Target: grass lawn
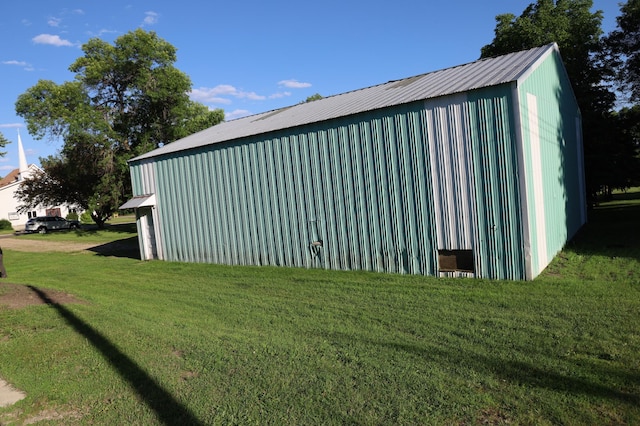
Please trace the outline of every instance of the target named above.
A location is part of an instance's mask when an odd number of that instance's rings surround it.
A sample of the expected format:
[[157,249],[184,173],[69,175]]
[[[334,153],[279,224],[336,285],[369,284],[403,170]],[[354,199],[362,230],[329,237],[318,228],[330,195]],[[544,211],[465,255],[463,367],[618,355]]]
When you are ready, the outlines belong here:
[[[534,282],[520,282],[434,278],[355,272],[151,262],[87,252],[61,253],[32,253],[4,250],[11,283],[30,285],[35,297],[45,297],[43,290],[52,289],[76,296],[86,303],[39,305],[16,310],[0,306],[0,376],[28,394],[12,407],[0,408],[0,424],[23,424],[36,419],[48,419],[49,424],[442,424],[640,424],[640,191],[599,206],[584,229]],[[34,238],[131,238],[131,233],[109,235],[109,228],[92,236],[72,233],[52,233]],[[0,298],[7,289],[0,281]]]
[[120,241],[129,238],[137,239],[137,230],[134,216],[120,216],[109,221],[105,224],[104,228],[100,229],[94,224],[83,224],[80,230],[69,230],[53,231],[46,234],[33,233],[22,235],[19,238],[26,239],[48,241],[55,241],[99,243],[107,243],[115,241]]

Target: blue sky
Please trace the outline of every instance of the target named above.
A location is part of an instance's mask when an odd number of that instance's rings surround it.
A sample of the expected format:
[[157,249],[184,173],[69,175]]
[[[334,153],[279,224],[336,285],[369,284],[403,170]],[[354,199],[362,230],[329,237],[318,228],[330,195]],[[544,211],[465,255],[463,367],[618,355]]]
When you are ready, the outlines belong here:
[[[19,129],[29,162],[39,164],[39,158],[54,154],[62,147],[60,141],[34,140],[27,132],[23,120],[15,114],[15,102],[18,96],[42,79],[59,83],[72,80],[74,75],[68,71],[69,64],[82,55],[80,47],[91,38],[98,37],[108,42],[136,28],[153,31],[178,49],[177,67],[191,78],[193,90],[190,97],[211,107],[224,109],[227,120],[296,104],[316,93],[328,96],[478,60],[481,47],[492,41],[496,15],[503,13],[519,15],[534,0],[452,0],[441,2],[421,0],[370,1],[332,0],[309,2],[275,0],[270,2],[249,0],[224,2],[145,0],[113,0],[106,2],[83,0],[29,0],[25,1],[3,1],[0,6],[0,37],[3,41],[0,51],[0,130],[12,143],[3,149],[8,154],[0,159],[0,177],[18,167],[17,134]],[[606,33],[614,28],[619,9],[617,0],[594,0],[594,10],[604,10],[603,28]]]

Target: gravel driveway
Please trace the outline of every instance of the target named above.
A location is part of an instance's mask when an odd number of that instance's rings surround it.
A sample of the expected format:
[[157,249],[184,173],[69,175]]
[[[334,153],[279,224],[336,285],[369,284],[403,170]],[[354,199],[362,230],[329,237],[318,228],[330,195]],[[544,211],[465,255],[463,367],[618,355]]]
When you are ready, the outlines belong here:
[[12,234],[0,236],[0,246],[4,249],[9,249],[18,251],[35,252],[46,252],[51,251],[68,252],[88,250],[101,244],[91,243],[63,242],[59,241],[34,240],[22,238]]

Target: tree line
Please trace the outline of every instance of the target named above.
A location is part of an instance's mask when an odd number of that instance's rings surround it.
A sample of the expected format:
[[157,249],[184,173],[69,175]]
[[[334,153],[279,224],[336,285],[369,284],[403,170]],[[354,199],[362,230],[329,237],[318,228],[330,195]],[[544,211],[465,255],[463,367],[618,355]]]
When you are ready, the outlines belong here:
[[224,113],[222,109],[211,110],[203,104],[189,100],[188,93],[191,89],[190,78],[174,66],[176,59],[176,48],[155,33],[137,29],[116,39],[113,45],[95,37],[82,46],[83,55],[70,65],[69,70],[75,74],[75,80],[59,84],[43,79],[17,98],[16,113],[26,121],[28,130],[35,139],[49,138],[64,141],[59,154],[40,159],[43,172],[25,180],[16,194],[24,210],[40,205],[71,204],[90,212],[95,223],[102,226],[132,194],[132,190],[127,161],[136,156],[224,121]]
[[[17,194],[25,210],[40,205],[72,204],[91,212],[93,219],[100,227],[132,193],[127,161],[135,156],[222,122],[225,114],[221,109],[213,110],[188,98],[191,82],[188,76],[175,67],[176,48],[153,33],[138,29],[116,39],[113,46],[95,37],[82,46],[83,55],[69,67],[76,79],[60,84],[43,79],[18,97],[15,112],[25,120],[29,132],[36,140],[46,137],[63,140],[63,147],[57,155],[40,159],[43,172],[24,181]],[[602,32],[603,11],[591,12],[592,0],[537,0],[526,8],[521,15],[501,14],[496,17],[495,36],[491,43],[481,48],[481,58],[496,56],[557,42],[582,114],[587,190],[591,202],[615,189],[625,189],[640,184],[640,0],[629,0],[621,6],[615,30],[608,34]],[[7,144],[6,140],[0,133],[0,149]],[[306,102],[321,98],[317,93]]]
[[603,11],[590,12],[594,2],[590,0],[539,0],[527,7],[520,16],[505,14],[496,16],[495,39],[481,49],[481,57],[495,56],[557,42],[582,115],[585,170],[587,193],[591,203],[595,203],[599,197],[610,197],[613,189],[626,189],[640,184],[640,0],[629,0],[621,6],[616,29],[607,35],[602,32]]

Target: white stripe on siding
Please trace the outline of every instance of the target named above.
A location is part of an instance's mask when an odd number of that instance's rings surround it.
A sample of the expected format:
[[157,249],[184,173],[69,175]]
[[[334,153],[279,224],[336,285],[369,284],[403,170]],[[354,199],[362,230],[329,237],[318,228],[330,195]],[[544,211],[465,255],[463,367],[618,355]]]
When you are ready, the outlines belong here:
[[529,205],[529,200],[527,195],[526,168],[524,140],[520,94],[518,89],[518,85],[514,83],[512,86],[515,125],[516,145],[518,164],[519,187],[520,193],[520,206],[522,222],[522,242],[525,265],[525,275],[527,280],[531,280],[534,274],[533,271],[531,248],[531,223]]
[[544,269],[548,263],[544,196],[543,173],[541,153],[538,114],[537,103],[537,99],[535,95],[527,93],[527,104],[529,123],[529,133],[531,154],[532,176],[532,181],[534,196],[534,201],[537,243],[538,265],[538,273]]
[[427,118],[431,173],[434,195],[435,219],[438,249],[453,250],[468,250],[474,248],[474,230],[476,226],[474,182],[471,143],[463,109],[467,99],[465,94],[425,101]]

